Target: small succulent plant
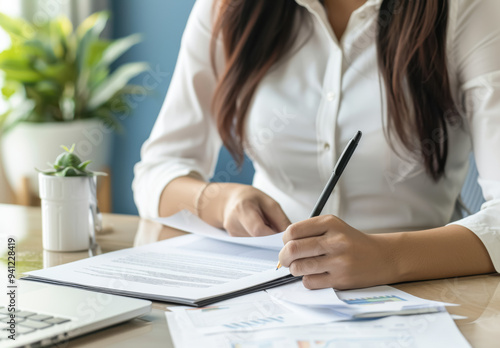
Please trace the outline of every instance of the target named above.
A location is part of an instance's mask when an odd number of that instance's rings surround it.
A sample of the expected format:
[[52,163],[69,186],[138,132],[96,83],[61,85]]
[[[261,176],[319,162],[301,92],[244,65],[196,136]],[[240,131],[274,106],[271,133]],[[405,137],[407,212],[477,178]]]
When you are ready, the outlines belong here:
[[54,164],[48,163],[53,169],[48,170],[40,172],[46,175],[50,175],[62,177],[74,177],[79,176],[88,177],[98,175],[106,175],[106,173],[88,171],[86,168],[91,162],[90,160],[88,161],[82,162],[78,156],[74,153],[75,147],[74,143],[69,150],[66,146],[61,146],[65,151],[58,156]]

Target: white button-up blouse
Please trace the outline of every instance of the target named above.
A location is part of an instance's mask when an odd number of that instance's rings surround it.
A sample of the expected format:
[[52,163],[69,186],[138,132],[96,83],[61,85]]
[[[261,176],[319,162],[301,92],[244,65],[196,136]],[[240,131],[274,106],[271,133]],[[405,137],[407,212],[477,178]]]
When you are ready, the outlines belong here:
[[[282,207],[292,222],[306,219],[330,175],[340,152],[357,130],[363,131],[363,138],[322,213],[336,215],[354,227],[367,233],[417,230],[441,226],[452,223],[464,226],[474,232],[484,243],[496,268],[500,272],[500,25],[500,0],[451,0],[447,46],[449,72],[454,100],[466,111],[462,121],[449,126],[449,155],[444,178],[436,183],[427,175],[419,157],[406,151],[396,143],[393,151],[383,133],[386,122],[385,94],[376,59],[376,20],[382,0],[369,0],[352,14],[342,40],[338,41],[329,24],[325,10],[318,0],[295,0],[306,8],[311,24],[302,26],[296,43],[287,57],[270,70],[257,88],[246,122],[247,151],[255,167],[254,186],[272,196]],[[210,41],[213,22],[213,0],[197,0],[184,33],[177,65],[165,101],[149,139],[143,145],[140,162],[136,165],[133,186],[135,200],[141,216],[157,217],[160,196],[165,186],[174,179],[194,172],[207,180],[214,176],[224,178],[226,173],[214,173],[221,142],[211,111],[211,101],[217,80],[210,63]],[[474,153],[479,173],[479,183],[486,201],[480,212],[463,219],[457,213],[456,203],[467,174],[470,151]],[[218,43],[219,71],[223,70],[222,45]],[[430,147],[440,139],[427,139]]]

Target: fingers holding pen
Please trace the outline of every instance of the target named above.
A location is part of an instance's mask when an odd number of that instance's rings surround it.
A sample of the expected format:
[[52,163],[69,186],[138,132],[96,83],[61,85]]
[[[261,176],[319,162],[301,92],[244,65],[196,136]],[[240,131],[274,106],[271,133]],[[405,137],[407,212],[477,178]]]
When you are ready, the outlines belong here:
[[334,223],[339,219],[331,215],[325,215],[311,218],[306,220],[295,223],[289,226],[286,230],[283,236],[283,241],[285,245],[292,240],[296,240],[306,238],[314,237],[324,235],[331,227],[332,223]]
[[303,276],[303,283],[306,288],[313,289],[328,287],[333,287],[337,289],[346,289],[362,287],[378,284],[388,284],[397,278],[398,267],[393,258],[394,248],[393,239],[389,239],[383,234],[366,234],[354,228],[335,216],[329,215],[309,219],[290,226],[285,233],[284,239],[286,243],[279,255],[280,264],[290,269],[290,273],[295,276]]

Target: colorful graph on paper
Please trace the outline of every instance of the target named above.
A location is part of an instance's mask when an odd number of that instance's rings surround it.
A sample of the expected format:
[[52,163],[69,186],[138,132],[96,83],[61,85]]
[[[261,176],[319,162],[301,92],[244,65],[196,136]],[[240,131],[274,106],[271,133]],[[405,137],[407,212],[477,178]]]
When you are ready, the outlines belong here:
[[348,299],[343,299],[344,302],[351,305],[361,305],[380,304],[392,302],[395,302],[406,301],[406,300],[400,297],[394,295],[390,295],[388,296],[383,296],[367,297]]
[[268,317],[264,317],[258,318],[251,320],[237,322],[229,323],[222,326],[229,328],[230,329],[243,329],[254,328],[260,326],[266,325],[272,323],[281,323],[285,322],[283,316],[270,316]]

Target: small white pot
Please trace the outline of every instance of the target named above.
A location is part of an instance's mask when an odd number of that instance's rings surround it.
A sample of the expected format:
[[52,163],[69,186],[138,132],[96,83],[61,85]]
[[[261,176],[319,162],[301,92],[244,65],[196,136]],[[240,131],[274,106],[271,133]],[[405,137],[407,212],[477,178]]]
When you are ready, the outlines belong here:
[[39,180],[42,215],[43,248],[52,251],[79,251],[89,249],[91,232],[93,227],[89,218],[90,214],[90,185],[88,177],[59,177],[47,175],[39,173]]
[[111,130],[98,120],[91,119],[68,122],[28,123],[21,123],[2,136],[2,154],[5,174],[8,182],[13,190],[17,191],[22,177],[28,177],[30,182],[30,192],[35,195],[39,192],[36,168],[42,170],[48,169],[48,163],[53,163],[58,155],[63,152],[61,145],[69,146],[76,144],[75,154],[79,156],[82,161],[89,160],[93,161],[87,168],[93,171],[102,171],[110,161],[111,141]]

